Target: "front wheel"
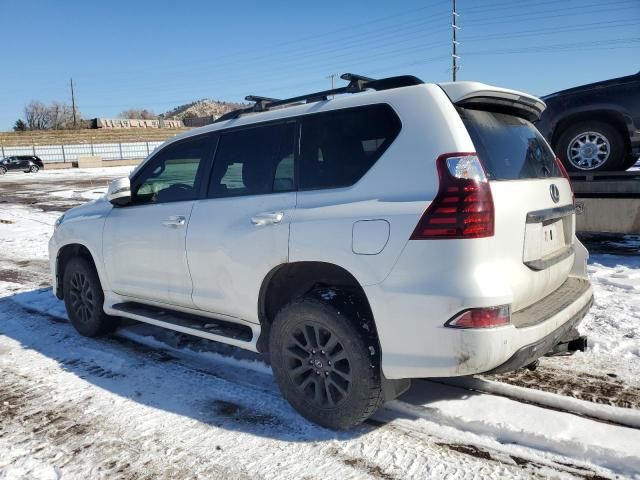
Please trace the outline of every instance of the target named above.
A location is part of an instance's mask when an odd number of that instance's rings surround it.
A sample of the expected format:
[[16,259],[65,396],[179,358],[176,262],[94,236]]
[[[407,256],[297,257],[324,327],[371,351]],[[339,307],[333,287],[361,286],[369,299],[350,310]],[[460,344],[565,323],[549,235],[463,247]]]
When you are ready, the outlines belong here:
[[277,315],[270,332],[270,347],[271,363],[275,378],[283,395],[299,413],[315,423],[331,429],[347,429],[363,422],[379,408],[383,401],[380,370],[378,363],[377,342],[357,330],[349,319],[335,306],[312,297],[305,297],[287,304]]
[[580,172],[588,171],[623,170],[627,155],[623,138],[619,131],[607,123],[595,121],[586,121],[570,126],[560,135],[556,147],[557,153],[568,171]]
[[39,171],[39,167],[37,165],[33,165],[29,168],[29,172],[32,173],[37,173]]
[[95,268],[87,259],[80,257],[74,257],[67,264],[64,270],[63,285],[64,302],[70,322],[82,336],[93,337],[108,333],[114,330],[116,326],[116,319],[105,314],[103,310],[104,294]]

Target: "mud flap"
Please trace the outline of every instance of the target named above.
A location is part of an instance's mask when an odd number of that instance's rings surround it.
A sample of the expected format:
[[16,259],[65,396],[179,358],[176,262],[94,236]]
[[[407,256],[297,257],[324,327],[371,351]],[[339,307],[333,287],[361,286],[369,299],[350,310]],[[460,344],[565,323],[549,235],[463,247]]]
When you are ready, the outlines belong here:
[[388,379],[381,373],[383,394],[385,403],[389,401],[393,400],[406,392],[410,388],[411,384],[411,379]]

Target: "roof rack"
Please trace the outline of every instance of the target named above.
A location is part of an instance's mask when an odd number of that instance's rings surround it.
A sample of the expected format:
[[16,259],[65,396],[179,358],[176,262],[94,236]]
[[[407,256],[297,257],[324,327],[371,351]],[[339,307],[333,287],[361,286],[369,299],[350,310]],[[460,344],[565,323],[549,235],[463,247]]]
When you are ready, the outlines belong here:
[[253,107],[254,111],[261,111],[266,110],[267,104],[279,101],[279,99],[254,95],[250,95],[245,97],[245,101],[255,102]]
[[329,96],[351,93],[356,93],[371,89],[378,91],[391,89],[421,84],[425,82],[416,77],[408,75],[391,77],[380,79],[375,79],[360,75],[349,73],[345,73],[340,76],[340,78],[349,82],[347,86],[312,93],[285,99],[277,99],[254,95],[246,96],[245,100],[253,102],[255,104],[246,108],[239,109],[226,113],[214,121],[214,123],[237,118],[246,113],[259,112],[266,111],[275,108],[303,102],[309,103],[327,100]]

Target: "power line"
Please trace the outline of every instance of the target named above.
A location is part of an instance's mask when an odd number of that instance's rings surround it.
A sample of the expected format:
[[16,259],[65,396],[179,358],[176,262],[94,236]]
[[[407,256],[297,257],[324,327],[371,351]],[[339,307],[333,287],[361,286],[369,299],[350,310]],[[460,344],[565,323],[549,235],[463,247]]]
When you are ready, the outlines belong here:
[[[526,50],[520,49],[485,50],[471,51],[465,55],[473,56],[500,55],[518,55],[530,53],[553,53],[559,51],[569,51],[578,50],[582,51],[597,50],[607,50],[637,48],[640,43],[640,37],[626,38],[602,41],[588,42],[560,43],[548,45],[529,47]],[[381,69],[375,69],[365,72],[374,75],[413,66],[419,65],[449,58],[449,55],[441,55],[428,58],[424,58],[409,62],[406,62]],[[317,80],[308,82],[293,84],[285,84],[279,83],[277,87],[263,89],[267,92],[274,92],[288,90],[309,85],[318,85]],[[186,99],[164,100],[160,102],[137,103],[140,106],[163,105],[168,105],[193,101],[193,97]],[[92,106],[92,108],[109,108],[123,106],[120,104],[106,104],[104,105]],[[245,92],[240,92],[229,95],[240,97],[247,93]]]
[[[554,8],[547,10],[540,10],[533,12],[520,13],[507,15],[494,15],[483,17],[475,17],[469,14],[467,17],[476,24],[485,20],[496,20],[488,23],[484,22],[481,25],[488,25],[498,23],[503,23],[504,20],[510,20],[522,18],[527,20],[531,20],[569,16],[575,16],[576,11],[576,7],[566,7],[562,8]],[[607,13],[615,10],[626,9],[631,5],[638,5],[637,0],[620,0],[613,2],[608,2],[606,10]],[[580,5],[580,13],[583,14],[587,8],[587,13],[599,12],[602,11],[602,2],[584,5]],[[567,12],[559,15],[547,16],[539,16],[539,14],[546,14],[551,12],[555,13],[562,12]],[[626,5],[612,10],[611,6]]]

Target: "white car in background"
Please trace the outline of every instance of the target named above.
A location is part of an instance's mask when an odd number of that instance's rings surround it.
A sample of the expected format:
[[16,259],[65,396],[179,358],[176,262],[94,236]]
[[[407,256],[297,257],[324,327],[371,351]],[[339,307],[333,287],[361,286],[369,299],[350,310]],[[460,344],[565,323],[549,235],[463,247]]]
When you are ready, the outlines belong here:
[[539,356],[584,349],[585,341],[575,329],[593,301],[586,269],[587,251],[576,238],[573,198],[569,180],[547,143],[532,124],[545,107],[541,100],[523,93],[472,82],[428,84],[409,76],[376,80],[347,74],[348,87],[284,100],[251,97],[255,105],[167,141],[127,178],[114,182],[105,198],[70,210],[58,221],[49,247],[55,294],[65,301],[70,321],[82,335],[92,336],[110,332],[123,317],[260,352],[269,352],[274,375],[285,397],[303,416],[329,428],[348,428],[365,420],[385,401],[406,390],[410,378],[455,376],[512,370],[534,364]]

